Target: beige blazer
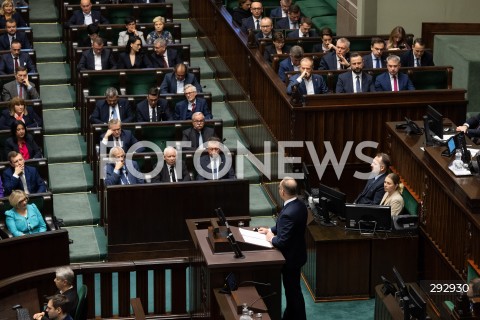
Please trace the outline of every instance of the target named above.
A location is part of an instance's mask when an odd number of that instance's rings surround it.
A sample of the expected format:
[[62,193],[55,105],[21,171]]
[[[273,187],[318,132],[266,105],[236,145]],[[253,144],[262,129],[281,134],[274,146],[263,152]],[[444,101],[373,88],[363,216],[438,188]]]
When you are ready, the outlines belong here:
[[387,192],[386,192],[383,197],[381,203],[380,201],[380,205],[390,206],[391,208],[391,216],[395,216],[399,215],[402,211],[404,206],[404,202],[403,198],[399,192],[397,191],[396,191],[390,196],[389,197]]

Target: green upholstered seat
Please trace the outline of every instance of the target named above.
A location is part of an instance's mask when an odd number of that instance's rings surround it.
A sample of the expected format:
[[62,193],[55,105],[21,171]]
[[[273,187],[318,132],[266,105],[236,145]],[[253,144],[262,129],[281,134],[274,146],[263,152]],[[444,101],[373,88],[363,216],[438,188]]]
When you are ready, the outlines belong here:
[[408,214],[416,216],[418,215],[418,203],[417,201],[412,195],[407,188],[403,188],[402,196],[404,200],[404,214]]
[[415,69],[410,78],[414,85],[417,91],[418,90],[445,89],[448,89],[448,75],[446,70],[440,70],[436,71],[428,70],[423,70],[419,71]]
[[323,28],[327,27],[331,29],[334,35],[336,34],[336,31],[337,19],[336,15],[330,15],[332,16],[328,16],[316,17],[312,18],[312,21],[316,28],[319,30]]
[[298,2],[298,6],[299,6],[303,14],[312,18],[319,17],[336,15],[337,13],[336,8],[333,8],[329,5],[325,3],[319,3],[319,1],[314,2],[316,3],[304,2]]

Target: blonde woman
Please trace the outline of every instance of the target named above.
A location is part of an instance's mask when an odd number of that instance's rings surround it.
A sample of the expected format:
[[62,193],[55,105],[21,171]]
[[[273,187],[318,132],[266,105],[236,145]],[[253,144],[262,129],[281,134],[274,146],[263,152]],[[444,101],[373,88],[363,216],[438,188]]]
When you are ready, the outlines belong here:
[[149,45],[153,44],[156,39],[161,38],[165,40],[166,40],[167,44],[171,44],[174,43],[172,35],[169,31],[165,30],[164,31],[165,22],[165,18],[161,16],[158,16],[153,19],[155,30],[149,33],[147,37],[147,44]]
[[8,199],[12,209],[5,212],[6,218],[6,223],[7,227],[14,237],[35,233],[44,232],[47,230],[45,222],[42,215],[39,211],[35,204],[28,204],[28,196],[23,190],[13,190]]
[[6,0],[2,2],[0,9],[0,29],[5,29],[6,27],[6,21],[10,19],[14,19],[15,20],[17,24],[17,28],[20,27],[27,27],[26,23],[19,12],[16,12],[12,1],[8,0]]
[[402,211],[404,206],[404,202],[403,198],[401,194],[403,191],[403,184],[400,183],[400,179],[398,175],[394,173],[389,173],[384,181],[384,185],[385,193],[379,205],[390,206],[391,208],[391,213],[392,217],[399,215]]

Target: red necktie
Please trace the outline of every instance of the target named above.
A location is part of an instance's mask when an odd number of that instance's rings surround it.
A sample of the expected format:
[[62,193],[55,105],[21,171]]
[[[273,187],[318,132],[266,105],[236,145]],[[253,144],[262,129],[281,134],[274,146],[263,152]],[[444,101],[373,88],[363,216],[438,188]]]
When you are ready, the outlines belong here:
[[18,69],[19,65],[18,61],[18,57],[15,57],[14,60],[14,67],[15,71]]
[[169,67],[168,62],[168,60],[166,56],[164,56],[164,67],[167,68]]
[[394,90],[392,91],[400,91],[398,90],[397,77],[395,76],[391,77],[393,78],[394,86]]
[[19,85],[19,97],[22,98],[23,98],[23,85]]
[[195,106],[196,108],[194,101],[192,104],[192,113],[195,112]]

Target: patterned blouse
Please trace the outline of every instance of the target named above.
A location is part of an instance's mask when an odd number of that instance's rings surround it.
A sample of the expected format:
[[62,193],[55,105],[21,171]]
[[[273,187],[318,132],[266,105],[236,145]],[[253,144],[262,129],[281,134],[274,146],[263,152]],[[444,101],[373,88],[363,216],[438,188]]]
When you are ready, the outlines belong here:
[[155,40],[159,38],[163,38],[167,43],[168,44],[172,44],[174,43],[172,35],[169,31],[165,30],[162,31],[160,35],[154,30],[148,34],[146,41],[149,45],[153,44]]

